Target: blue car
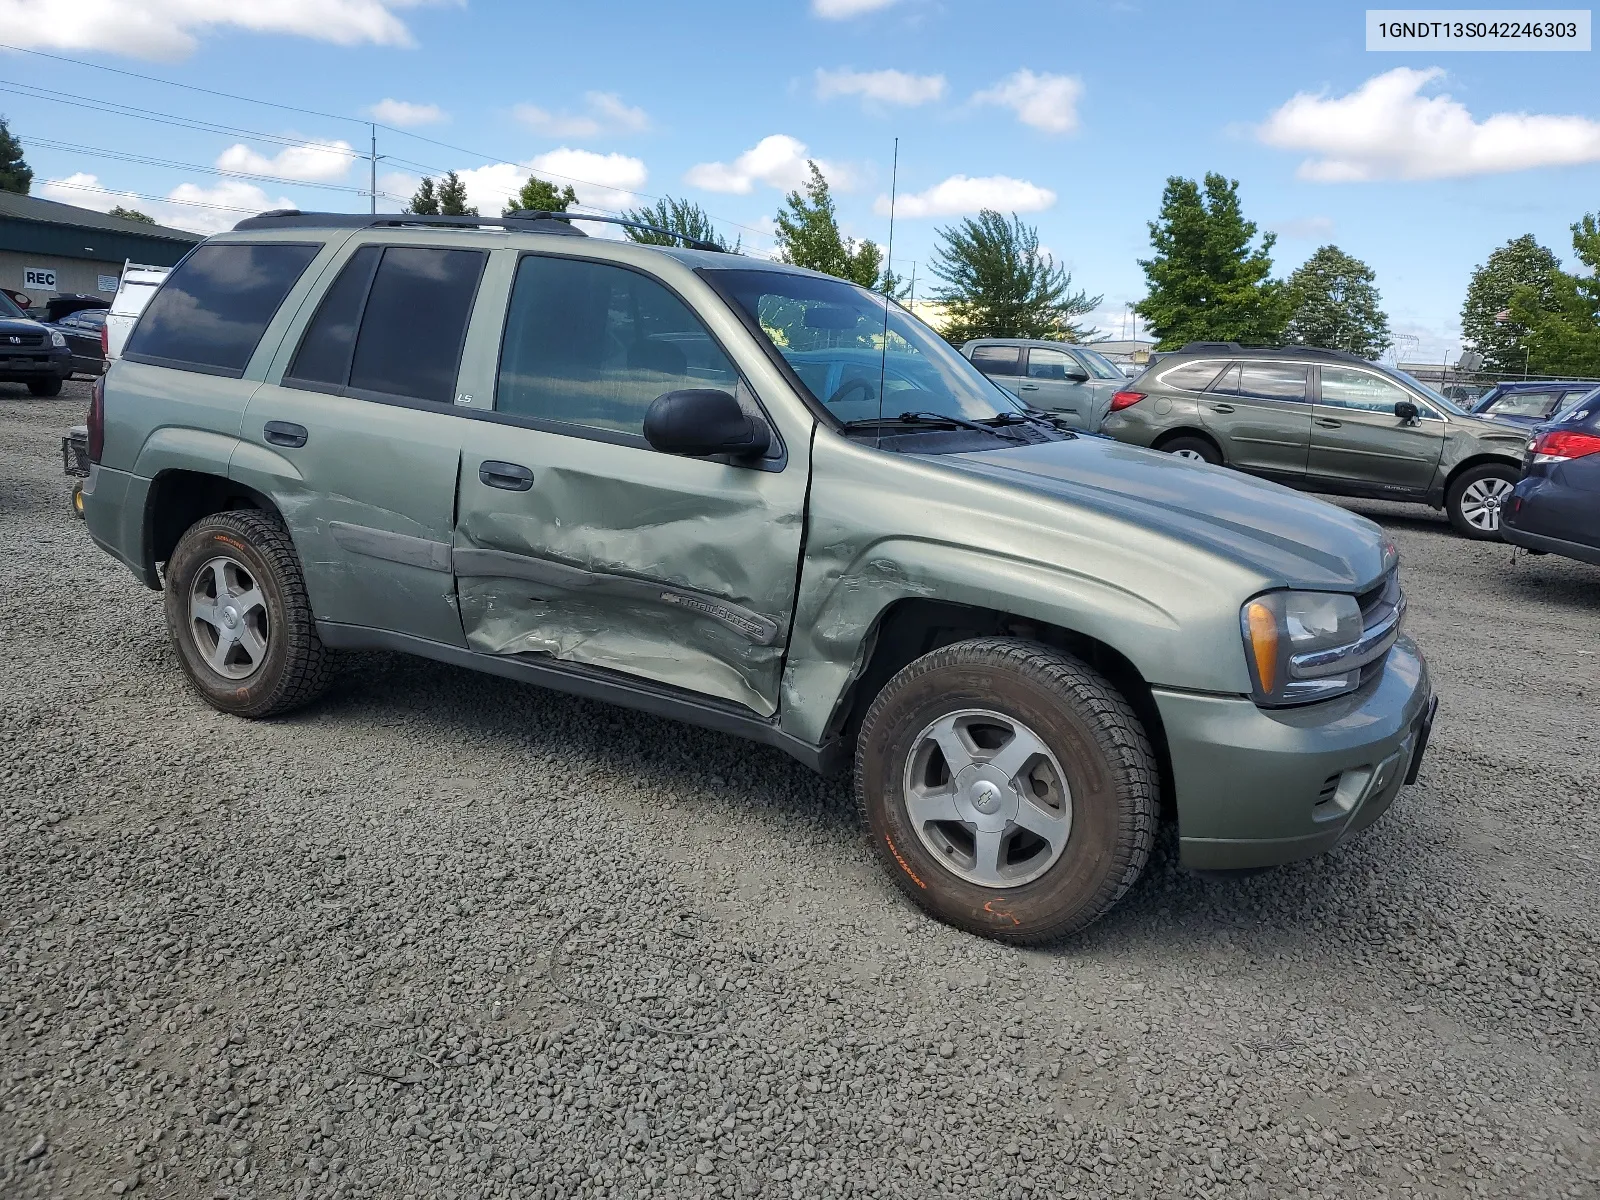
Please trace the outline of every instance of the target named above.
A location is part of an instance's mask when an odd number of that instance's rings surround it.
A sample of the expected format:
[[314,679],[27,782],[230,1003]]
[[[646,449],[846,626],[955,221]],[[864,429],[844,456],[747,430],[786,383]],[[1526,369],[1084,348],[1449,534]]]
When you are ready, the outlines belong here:
[[1554,420],[1573,409],[1600,386],[1594,380],[1584,381],[1540,381],[1499,383],[1483,395],[1471,409],[1475,414],[1494,417],[1533,426]]
[[1550,552],[1600,566],[1600,391],[1595,392],[1563,417],[1539,429],[1530,442],[1523,475],[1502,512],[1501,533],[1506,541],[1536,552]]

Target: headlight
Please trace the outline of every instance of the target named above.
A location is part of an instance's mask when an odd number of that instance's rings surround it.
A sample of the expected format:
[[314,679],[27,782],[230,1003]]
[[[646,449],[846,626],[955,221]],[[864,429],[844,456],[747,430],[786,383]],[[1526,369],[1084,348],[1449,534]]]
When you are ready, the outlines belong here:
[[59,348],[65,347],[67,343],[63,334],[58,331],[52,330],[50,333],[50,343],[52,347]]
[[1388,650],[1398,632],[1400,609],[1374,631],[1364,631],[1362,614],[1354,595],[1310,592],[1272,592],[1248,601],[1241,613],[1242,632],[1258,704],[1280,706],[1305,703],[1338,695],[1358,687],[1362,666]]

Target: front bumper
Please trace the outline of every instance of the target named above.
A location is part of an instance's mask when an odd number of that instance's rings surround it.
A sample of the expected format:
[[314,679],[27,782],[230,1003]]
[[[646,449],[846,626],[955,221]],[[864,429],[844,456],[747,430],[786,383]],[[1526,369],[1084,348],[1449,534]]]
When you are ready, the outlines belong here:
[[1420,763],[1435,704],[1426,665],[1414,642],[1403,635],[1390,651],[1380,677],[1349,696],[1299,708],[1264,710],[1247,699],[1155,690],[1171,756],[1178,811],[1181,863],[1195,869],[1235,869],[1275,865],[1321,854],[1350,833],[1370,825],[1388,809]]
[[25,382],[41,379],[69,379],[72,373],[72,358],[70,350],[65,347],[52,347],[45,351],[36,350],[14,351],[0,345],[0,382]]

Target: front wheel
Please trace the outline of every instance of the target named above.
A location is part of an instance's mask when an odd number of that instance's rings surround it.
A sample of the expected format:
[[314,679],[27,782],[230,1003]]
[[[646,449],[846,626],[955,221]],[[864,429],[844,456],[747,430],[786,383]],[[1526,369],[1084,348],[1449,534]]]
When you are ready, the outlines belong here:
[[326,652],[316,632],[298,558],[286,529],[275,517],[255,510],[235,510],[206,516],[185,531],[166,566],[165,609],[170,633],[192,687],[214,708],[236,715],[258,719],[279,714],[308,703],[323,691],[330,675]]
[[956,643],[919,658],[893,678],[873,702],[859,734],[856,761],[856,793],[878,854],[901,891],[929,913],[962,929],[1021,945],[1054,941],[1085,928],[1109,910],[1141,875],[1153,842],[1158,806],[1156,762],[1143,726],[1124,698],[1101,674],[1069,655],[1037,643],[1008,638],[984,638]]
[[1446,509],[1451,524],[1459,534],[1474,540],[1501,540],[1501,519],[1503,507],[1509,500],[1521,473],[1517,469],[1508,465],[1489,463],[1464,471],[1451,485],[1446,494]]

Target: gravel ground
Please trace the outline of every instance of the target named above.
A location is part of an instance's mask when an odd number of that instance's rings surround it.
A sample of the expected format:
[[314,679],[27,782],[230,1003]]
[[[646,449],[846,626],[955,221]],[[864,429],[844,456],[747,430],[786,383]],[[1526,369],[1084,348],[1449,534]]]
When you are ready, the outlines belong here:
[[1422,779],[1376,828],[1320,860],[1243,878],[1199,878],[1177,869],[1169,830],[1146,876],[1113,915],[1072,945],[1018,952],[956,933],[913,914],[869,860],[844,781],[821,782],[773,750],[434,664],[373,654],[345,659],[330,697],[295,718],[255,725],[214,714],[186,690],[167,645],[158,599],[93,547],[69,514],[56,439],[83,415],[85,386],[48,401],[0,386],[0,1196],[376,1196],[1593,1197],[1600,1193],[1600,894],[1599,569],[1459,540],[1428,510],[1363,504],[1400,542],[1415,632],[1430,656],[1443,707]]

